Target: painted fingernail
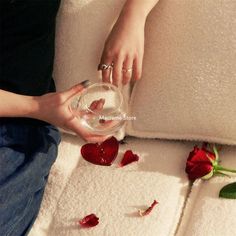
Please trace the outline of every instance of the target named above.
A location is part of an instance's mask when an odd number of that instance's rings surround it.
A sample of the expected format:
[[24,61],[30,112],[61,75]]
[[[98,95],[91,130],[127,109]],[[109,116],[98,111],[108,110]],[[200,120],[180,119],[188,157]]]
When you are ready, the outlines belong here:
[[97,69],[97,71],[100,71],[101,69],[101,64],[98,64]]
[[103,99],[100,99],[100,101],[104,106],[105,103],[105,99],[101,98]]
[[91,83],[89,80],[85,80],[80,83],[84,88],[88,87]]

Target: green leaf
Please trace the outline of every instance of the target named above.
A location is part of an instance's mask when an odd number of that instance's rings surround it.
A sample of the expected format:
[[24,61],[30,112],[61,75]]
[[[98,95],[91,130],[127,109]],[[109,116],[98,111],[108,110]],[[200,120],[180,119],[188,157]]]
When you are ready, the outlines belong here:
[[221,189],[219,193],[219,197],[231,199],[236,199],[236,182],[232,183],[231,183],[225,186]]

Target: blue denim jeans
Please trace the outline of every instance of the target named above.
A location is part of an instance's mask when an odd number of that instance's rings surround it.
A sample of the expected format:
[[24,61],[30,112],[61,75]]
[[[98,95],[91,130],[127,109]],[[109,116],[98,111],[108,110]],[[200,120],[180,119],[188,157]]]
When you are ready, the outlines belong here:
[[15,122],[14,120],[7,122],[0,120],[0,236],[20,236],[27,235],[35,220],[38,214],[44,191],[50,169],[57,156],[58,145],[60,141],[60,134],[56,128],[48,124],[41,122]]

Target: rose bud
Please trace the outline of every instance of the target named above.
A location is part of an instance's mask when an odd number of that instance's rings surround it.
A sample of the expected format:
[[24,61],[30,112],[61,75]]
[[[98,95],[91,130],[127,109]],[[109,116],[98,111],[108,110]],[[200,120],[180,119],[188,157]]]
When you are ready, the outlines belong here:
[[200,178],[207,179],[212,177],[214,172],[214,167],[217,163],[218,159],[217,161],[215,154],[205,149],[205,147],[204,147],[200,149],[196,146],[195,146],[193,151],[191,152],[190,153],[186,163],[186,167],[185,170],[188,175],[188,177],[190,180],[194,180]]

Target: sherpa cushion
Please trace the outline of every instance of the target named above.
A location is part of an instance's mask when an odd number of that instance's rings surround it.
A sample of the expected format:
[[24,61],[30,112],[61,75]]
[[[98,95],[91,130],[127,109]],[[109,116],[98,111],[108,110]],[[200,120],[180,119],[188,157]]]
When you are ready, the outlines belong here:
[[236,144],[236,69],[235,65],[236,59],[236,22],[235,17],[236,1],[206,0],[184,0],[180,1],[166,0],[160,0],[148,19],[146,31],[146,46],[143,70],[143,77],[134,88],[131,99],[130,110],[130,116],[136,116],[136,120],[128,123],[128,134],[140,137],[197,140],[230,144]]
[[[158,235],[173,236],[176,230],[182,210],[189,188],[188,180],[184,171],[186,158],[189,152],[193,148],[193,143],[156,140],[143,140],[135,138],[127,138],[127,144],[120,145],[120,151],[117,158],[112,166],[97,166],[87,162],[80,156],[80,149],[84,142],[65,133],[62,138],[62,142],[60,146],[58,158],[51,171],[44,198],[38,218],[31,231],[30,235],[35,236],[64,236],[83,235],[88,236],[109,235],[119,236],[123,235],[136,236],[154,236]],[[100,219],[100,223],[96,227],[89,229],[81,229],[75,222],[90,213],[95,213]],[[122,168],[117,168],[119,163],[125,150],[131,149],[140,156],[140,160]],[[150,215],[143,217],[139,217],[137,213],[139,208],[144,209],[150,205],[155,198],[159,203]]]

